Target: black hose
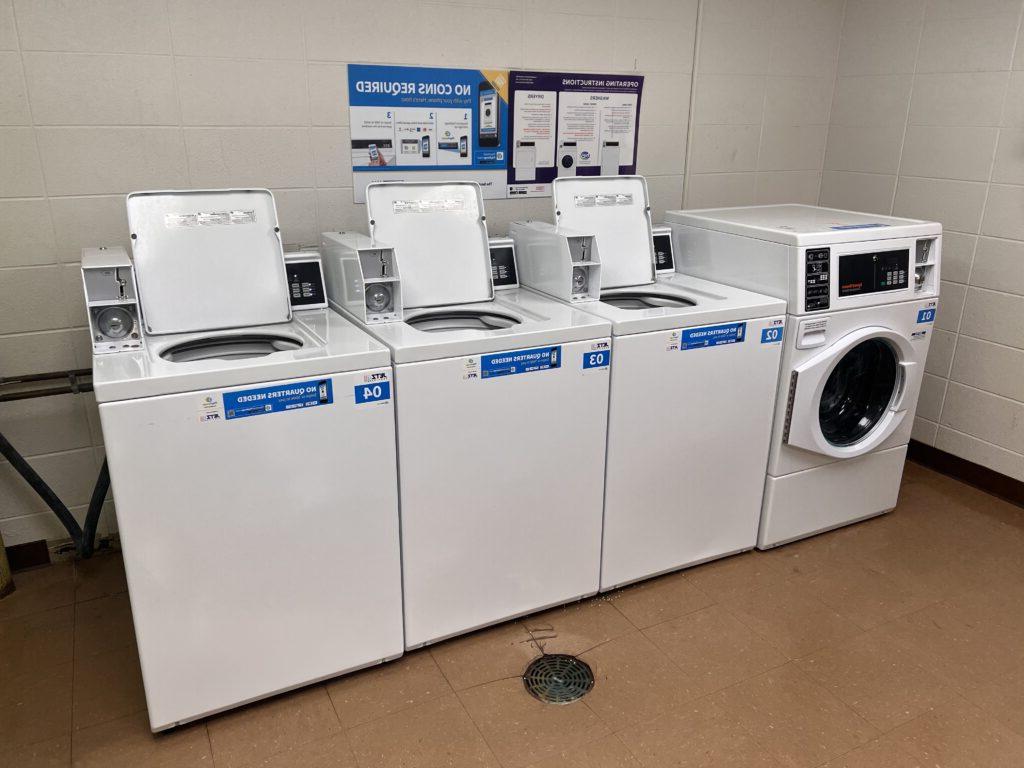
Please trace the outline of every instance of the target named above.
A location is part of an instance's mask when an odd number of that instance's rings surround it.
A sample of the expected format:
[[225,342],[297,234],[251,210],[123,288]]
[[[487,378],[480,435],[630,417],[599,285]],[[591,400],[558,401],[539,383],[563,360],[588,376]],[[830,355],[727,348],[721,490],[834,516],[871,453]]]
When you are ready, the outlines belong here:
[[68,533],[79,557],[86,558],[91,557],[95,549],[96,532],[104,501],[110,485],[108,465],[104,460],[91,497],[83,529],[70,511],[52,489],[0,432],[0,453],[44,501],[57,517]]
[[81,544],[78,548],[81,558],[88,558],[92,556],[95,546],[96,533],[99,519],[110,484],[108,465],[105,458],[94,487],[82,530]]
[[76,545],[76,549],[80,549],[82,534],[82,530],[77,521],[69,510],[49,486],[0,432],[0,452],[44,501],[54,513],[68,532]]

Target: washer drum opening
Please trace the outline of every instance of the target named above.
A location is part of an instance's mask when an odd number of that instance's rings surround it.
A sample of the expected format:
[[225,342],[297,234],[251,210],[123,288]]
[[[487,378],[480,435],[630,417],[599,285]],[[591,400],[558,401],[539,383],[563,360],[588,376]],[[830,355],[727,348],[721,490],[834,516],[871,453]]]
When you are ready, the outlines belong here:
[[886,412],[900,386],[901,376],[897,353],[889,343],[876,337],[861,342],[845,353],[830,374],[825,384],[819,405],[819,422],[822,433],[829,443],[836,446],[852,446],[870,433]]
[[299,349],[304,345],[300,339],[278,334],[246,334],[244,335],[209,337],[191,340],[174,345],[161,352],[160,357],[170,362],[190,362],[213,359],[226,360],[233,360],[262,357],[276,352]]
[[695,302],[680,297],[662,293],[639,291],[618,291],[601,294],[601,301],[621,309],[632,310],[644,310],[654,308],[678,308],[696,306]]
[[424,313],[406,320],[407,324],[426,332],[440,332],[458,330],[497,330],[509,328],[519,324],[520,320],[514,316],[492,311],[451,310]]

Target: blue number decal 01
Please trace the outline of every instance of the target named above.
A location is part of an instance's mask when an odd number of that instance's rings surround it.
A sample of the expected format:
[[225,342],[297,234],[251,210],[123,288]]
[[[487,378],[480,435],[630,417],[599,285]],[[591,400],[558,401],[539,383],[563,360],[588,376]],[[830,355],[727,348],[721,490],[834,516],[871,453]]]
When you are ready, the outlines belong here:
[[934,321],[936,312],[936,308],[926,308],[918,311],[917,319],[917,323],[930,323]]

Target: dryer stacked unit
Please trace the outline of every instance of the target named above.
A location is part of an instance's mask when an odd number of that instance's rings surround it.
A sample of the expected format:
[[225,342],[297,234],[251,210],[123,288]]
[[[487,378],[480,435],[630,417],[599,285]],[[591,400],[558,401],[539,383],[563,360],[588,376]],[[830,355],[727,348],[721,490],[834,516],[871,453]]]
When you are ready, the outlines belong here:
[[[83,255],[83,275],[89,307],[107,306],[97,314],[93,379],[108,460],[151,727],[158,731],[243,703],[398,656],[403,652],[394,414],[389,389],[393,373],[386,348],[329,308],[292,310],[324,301],[317,271],[294,264],[286,271],[273,198],[267,189],[134,193],[127,198],[134,261],[120,249],[90,249]],[[124,348],[109,343],[110,334],[135,340]],[[122,313],[99,317],[120,300]]]
[[[388,346],[395,366],[406,648],[413,648],[512,617],[597,593],[599,584],[605,442],[607,426],[609,322],[516,286],[495,291],[481,191],[471,182],[370,184],[366,190],[370,235],[325,232],[322,239],[330,302]],[[591,365],[594,353],[603,353],[603,364]]]
[[687,272],[787,299],[789,307],[758,546],[764,549],[891,510],[895,506],[937,307],[941,250],[941,224],[798,205],[776,206],[668,212],[665,219],[673,227],[677,258]]
[[785,301],[674,272],[667,254],[656,256],[645,179],[635,176],[560,178],[553,182],[554,225],[540,222],[513,222],[510,231],[517,245],[522,283],[611,322],[613,337],[601,584],[602,590],[755,547],[783,333]]

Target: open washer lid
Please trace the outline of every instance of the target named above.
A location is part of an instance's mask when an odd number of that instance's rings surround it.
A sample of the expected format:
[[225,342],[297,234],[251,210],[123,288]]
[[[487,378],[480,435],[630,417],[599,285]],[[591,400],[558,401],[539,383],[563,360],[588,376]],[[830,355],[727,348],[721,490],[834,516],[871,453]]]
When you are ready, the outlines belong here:
[[395,249],[400,273],[403,303],[406,308],[428,307],[489,301],[493,296],[489,250],[482,195],[479,185],[474,182],[377,182],[367,186],[366,201],[371,237]]
[[155,335],[235,328],[286,322],[291,316],[284,259],[273,196],[266,189],[241,189],[235,190],[134,192],[127,197],[128,218],[132,239],[133,261],[147,333]]
[[596,237],[601,267],[601,288],[616,288],[652,283],[655,278],[655,259],[646,180],[640,176],[599,176],[595,177],[564,177],[553,180],[552,192],[556,225]]

